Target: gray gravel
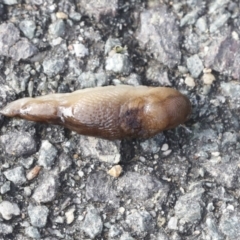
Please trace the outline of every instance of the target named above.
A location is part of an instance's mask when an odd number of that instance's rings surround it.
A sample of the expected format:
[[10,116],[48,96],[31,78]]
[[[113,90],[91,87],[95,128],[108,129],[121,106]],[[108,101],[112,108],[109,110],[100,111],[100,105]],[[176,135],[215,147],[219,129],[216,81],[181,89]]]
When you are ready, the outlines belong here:
[[140,21],[136,36],[139,41],[140,46],[149,54],[152,54],[156,60],[171,68],[180,63],[181,53],[179,47],[179,27],[178,29],[176,18],[173,12],[167,10],[167,6],[162,3],[159,7],[145,10],[140,13]]
[[[186,125],[162,133],[151,139],[109,141],[82,136],[58,126],[30,122],[18,119],[9,119],[0,115],[0,239],[33,239],[56,240],[60,239],[153,240],[240,240],[240,209],[239,205],[240,189],[240,149],[239,140],[240,125],[239,121],[240,111],[240,8],[238,0],[182,0],[149,1],[131,0],[127,1],[63,0],[58,1],[34,0],[0,0],[0,109],[13,100],[30,96],[37,96],[59,92],[71,92],[77,89],[99,86],[124,84],[174,87],[189,97],[193,107],[192,115]],[[117,179],[109,175],[108,170],[120,164],[123,171]]]
[[4,171],[3,173],[6,178],[7,179],[12,182],[16,185],[21,185],[25,183],[26,181],[25,174],[24,170],[22,166],[17,166],[19,167],[15,167],[15,168]]
[[32,197],[36,202],[40,203],[40,202],[44,203],[53,201],[55,199],[57,190],[58,188],[58,180],[56,176],[51,173],[53,172],[49,172],[45,171],[40,177],[40,180],[38,185],[36,186],[33,194]]
[[43,226],[44,228],[46,224],[49,211],[49,210],[46,206],[42,206],[38,205],[38,206],[29,205],[28,208],[28,213],[32,226],[42,228]]
[[38,164],[42,166],[47,169],[51,167],[52,166],[57,155],[57,149],[47,140],[43,141],[39,150]]
[[154,223],[151,215],[146,211],[138,211],[132,210],[132,214],[131,212],[126,218],[126,222],[130,229],[140,238],[142,238],[148,234],[146,233],[149,233],[153,231],[155,223]]
[[0,136],[0,142],[5,149],[5,152],[9,154],[9,155],[13,155],[17,157],[26,155],[30,155],[36,152],[36,142],[33,136],[26,132],[20,131],[22,132],[10,132],[6,134]]
[[37,228],[30,226],[25,229],[25,234],[31,238],[36,239],[40,239],[41,237],[39,232]]
[[87,210],[87,212],[82,225],[82,230],[92,239],[94,239],[96,236],[101,234],[103,227],[103,223],[98,211],[93,207],[89,207]]

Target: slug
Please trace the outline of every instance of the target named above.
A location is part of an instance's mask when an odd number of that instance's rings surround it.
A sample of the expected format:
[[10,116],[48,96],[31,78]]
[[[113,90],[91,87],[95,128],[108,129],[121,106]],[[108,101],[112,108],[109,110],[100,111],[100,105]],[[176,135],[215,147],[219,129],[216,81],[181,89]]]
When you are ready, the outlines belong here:
[[79,90],[71,93],[53,94],[32,98],[29,97],[17,100],[9,104],[4,108],[0,112],[2,114],[9,117],[17,117],[32,121],[61,125],[80,134],[112,140],[130,138],[149,138],[162,131],[173,128],[187,120],[191,112],[191,105],[189,99],[175,89],[163,87],[156,87],[120,85],[116,86],[99,87]]

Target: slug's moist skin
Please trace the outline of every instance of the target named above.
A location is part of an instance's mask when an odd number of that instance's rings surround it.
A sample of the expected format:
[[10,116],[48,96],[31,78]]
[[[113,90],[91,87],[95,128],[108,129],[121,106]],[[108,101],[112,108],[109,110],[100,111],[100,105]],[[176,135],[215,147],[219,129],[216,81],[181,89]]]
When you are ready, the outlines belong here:
[[80,90],[70,93],[58,94],[54,94],[33,98],[25,98],[14,101],[5,107],[0,113],[9,117],[17,117],[32,121],[61,125],[83,135],[98,137],[111,140],[129,138],[149,138],[162,131],[173,128],[187,120],[191,112],[191,105],[189,99],[175,89],[162,87],[155,87],[119,85],[115,86],[99,87]]

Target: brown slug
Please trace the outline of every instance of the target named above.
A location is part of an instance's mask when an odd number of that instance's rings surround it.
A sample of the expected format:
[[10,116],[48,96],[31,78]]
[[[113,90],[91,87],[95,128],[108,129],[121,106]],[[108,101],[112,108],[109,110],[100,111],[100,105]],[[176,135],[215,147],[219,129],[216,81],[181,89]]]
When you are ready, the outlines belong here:
[[80,134],[102,138],[111,140],[129,138],[149,138],[160,132],[174,127],[185,122],[191,113],[191,105],[189,99],[175,89],[163,87],[153,87],[120,85],[116,86],[99,87],[79,90],[71,93],[61,93],[47,95],[34,98],[25,98],[14,101],[1,110],[0,113],[9,117],[18,117],[32,121],[49,123],[61,125],[74,131]]

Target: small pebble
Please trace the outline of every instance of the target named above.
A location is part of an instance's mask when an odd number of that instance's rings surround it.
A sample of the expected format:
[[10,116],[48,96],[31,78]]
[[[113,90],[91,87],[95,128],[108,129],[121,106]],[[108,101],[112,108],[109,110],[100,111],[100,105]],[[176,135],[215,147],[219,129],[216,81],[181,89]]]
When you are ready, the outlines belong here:
[[233,31],[231,35],[233,36],[231,37],[237,41],[239,40],[239,36],[237,32]]
[[170,149],[164,152],[163,153],[164,156],[167,156],[171,154],[172,150]]
[[54,222],[62,224],[64,223],[64,218],[60,216],[57,216],[54,220]]
[[43,140],[39,152],[38,164],[41,166],[43,166],[45,168],[49,168],[53,165],[55,157],[57,156],[57,149],[47,140]]
[[203,73],[211,73],[212,71],[212,69],[210,68],[204,68],[203,71]]
[[31,196],[32,192],[30,187],[24,187],[24,195],[28,197]]
[[101,234],[103,229],[103,222],[99,213],[97,209],[88,207],[90,208],[87,209],[87,213],[85,217],[84,221],[82,225],[82,229],[91,239],[95,239],[96,237],[97,236]]
[[9,202],[10,201],[2,201],[0,204],[0,213],[3,219],[8,220],[10,220],[12,217],[12,215],[16,215],[14,216],[20,215],[20,210],[17,204]]
[[204,33],[205,32],[207,32],[208,28],[206,18],[204,17],[200,17],[202,18],[199,18],[195,24],[198,30],[199,30]]
[[34,21],[30,20],[24,20],[20,22],[19,27],[25,36],[29,38],[30,39],[32,39],[34,36],[35,31],[36,27],[36,25]]
[[84,172],[80,170],[78,172],[79,177],[83,178],[82,177],[84,176]]
[[125,210],[125,208],[124,207],[120,207],[118,210],[119,213],[124,214]]
[[51,44],[53,45],[51,46],[56,46],[61,44],[63,40],[61,37],[58,37],[53,39]]
[[57,18],[60,19],[67,19],[68,17],[68,15],[63,12],[57,12],[56,15]]
[[165,142],[162,146],[161,151],[167,151],[169,148],[168,144],[166,143]]
[[184,66],[179,65],[178,68],[179,72],[182,74],[184,74],[188,73],[188,69]]
[[10,181],[7,181],[2,185],[0,190],[1,194],[5,194],[6,192],[10,191],[11,187],[10,185]]
[[220,152],[211,152],[211,155],[215,157],[216,157],[220,156]]
[[8,234],[12,233],[13,231],[13,227],[9,224],[0,223],[0,230],[1,234],[5,235]]
[[194,79],[192,77],[188,76],[185,78],[185,84],[190,87],[195,87],[196,84],[195,83]]
[[122,167],[120,165],[116,165],[112,167],[108,172],[108,174],[116,178],[118,178],[122,172]]
[[74,21],[80,21],[82,16],[81,15],[81,14],[77,12],[73,12],[71,13],[70,13],[69,17]]
[[83,44],[79,43],[80,44],[73,44],[74,50],[76,56],[82,58],[89,55],[89,51],[88,48],[86,48]]
[[27,176],[26,176],[28,180],[32,180],[33,179],[37,176],[38,176],[39,173],[41,169],[41,167],[37,165],[35,167],[28,172]]
[[124,54],[116,53],[114,55],[110,56],[106,59],[105,65],[105,69],[108,71],[111,71],[115,73],[120,73],[124,75],[128,75],[130,73],[132,66],[132,65],[128,56]]
[[212,81],[215,81],[215,78],[213,74],[209,73],[204,73],[203,77],[202,75],[202,79],[204,83],[204,84],[209,85],[210,85],[214,82]]
[[40,239],[41,237],[39,232],[37,228],[30,226],[25,229],[25,234],[29,236],[31,238],[36,239]]
[[202,61],[201,60],[197,54],[196,54],[188,58],[187,59],[187,68],[188,68],[190,72],[192,77],[194,78],[198,78],[202,72],[204,68],[203,65]]
[[118,237],[121,233],[121,231],[117,226],[113,225],[111,227],[110,225],[109,233],[109,237],[114,239],[118,238]]
[[63,36],[65,33],[66,27],[64,21],[62,19],[58,19],[58,20],[50,25],[49,26],[49,31],[50,35],[51,35],[55,38]]
[[10,181],[14,183],[16,185],[21,185],[26,182],[25,174],[24,170],[22,166],[18,166],[20,167],[16,167],[12,169],[10,169],[4,172],[5,177]]
[[29,169],[30,169],[30,168],[32,165],[34,161],[34,158],[32,157],[27,157],[29,158],[24,158],[21,160],[21,164],[25,167],[23,168]]
[[47,218],[49,213],[49,209],[45,206],[37,205],[38,206],[29,205],[28,208],[28,214],[30,218],[31,223],[33,226],[41,228],[45,226],[47,222]]
[[135,211],[131,211],[133,212],[128,215],[127,214],[126,221],[127,225],[131,228],[134,233],[139,234],[142,232],[152,232],[154,228],[154,224],[153,219],[149,212],[148,212],[144,210],[137,210]]
[[71,208],[65,213],[66,221],[67,224],[71,224],[74,220],[74,216],[75,208],[73,208],[75,207]]
[[168,224],[168,228],[172,230],[178,230],[178,225],[177,227],[178,221],[179,220],[175,217],[171,217],[169,220]]
[[139,159],[141,162],[145,162],[147,160],[142,156],[140,156]]
[[44,203],[49,202],[54,200],[56,196],[58,186],[58,182],[57,178],[53,173],[45,172],[44,173],[39,181],[39,185],[35,188],[32,197],[35,201],[39,203],[42,202]]
[[208,212],[210,212],[214,211],[215,208],[212,202],[210,202],[209,204],[208,202],[207,208]]

